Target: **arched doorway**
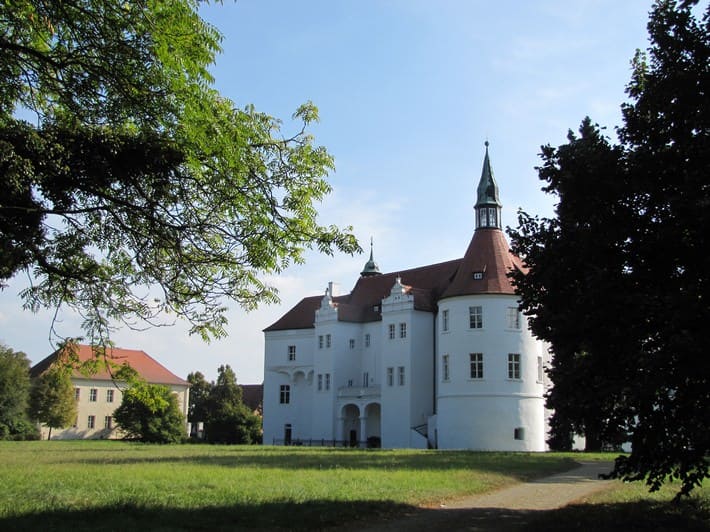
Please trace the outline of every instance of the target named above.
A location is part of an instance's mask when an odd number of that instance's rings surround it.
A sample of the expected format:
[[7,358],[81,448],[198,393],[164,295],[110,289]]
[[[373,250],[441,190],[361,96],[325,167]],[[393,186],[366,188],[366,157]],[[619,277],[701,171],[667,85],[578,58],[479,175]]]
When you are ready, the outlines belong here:
[[346,404],[342,410],[342,440],[347,444],[351,446],[357,446],[359,441],[362,439],[360,424],[360,410],[358,406],[354,404]]
[[365,429],[365,440],[369,448],[377,448],[381,447],[381,405],[378,403],[369,403],[364,409],[366,418]]

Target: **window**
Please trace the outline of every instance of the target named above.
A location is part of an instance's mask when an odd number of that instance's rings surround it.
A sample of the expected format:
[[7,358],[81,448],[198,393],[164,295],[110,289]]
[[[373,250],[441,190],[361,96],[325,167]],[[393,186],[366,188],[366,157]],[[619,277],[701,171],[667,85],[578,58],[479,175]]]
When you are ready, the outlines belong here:
[[394,339],[395,337],[395,326],[394,324],[390,324],[388,325],[389,339]]
[[482,306],[473,306],[469,308],[469,322],[470,320],[469,327],[472,329],[480,329],[483,327],[482,312]]
[[507,329],[521,329],[521,317],[520,319],[521,314],[517,307],[507,307]]
[[106,402],[108,403],[112,403],[114,400],[114,390],[112,389],[107,389],[106,392]]
[[447,354],[442,356],[442,378],[444,381],[448,381],[450,377],[449,364],[449,355]]
[[407,334],[407,324],[405,323],[400,323],[399,326],[399,337],[402,338],[406,338]]
[[289,404],[290,402],[290,386],[288,385],[281,385],[280,388],[280,395],[279,400],[280,404]]
[[95,427],[95,416],[93,415],[89,415],[88,417],[87,424],[87,428],[92,429]]
[[449,310],[447,309],[442,311],[442,331],[446,332],[449,331]]
[[541,383],[543,382],[544,373],[543,362],[543,357],[539,356],[537,358],[537,381]]
[[369,374],[368,372],[364,372],[363,375],[363,387],[365,387],[365,388],[369,386]]
[[292,442],[292,425],[290,424],[285,424],[284,427],[284,444],[289,446]]
[[514,439],[517,440],[524,440],[524,428],[522,427],[518,427],[514,429]]
[[389,386],[393,386],[394,384],[394,368],[392,367],[388,367],[387,370],[387,385]]
[[323,387],[323,374],[318,374],[317,377],[317,389],[318,391],[322,391]]
[[318,337],[318,347],[319,349],[323,349],[324,342],[323,341],[323,337],[324,336],[320,335]]
[[470,353],[470,379],[483,379],[483,353]]
[[326,373],[325,376],[325,391],[330,390],[331,382],[331,375],[330,373]]
[[492,227],[497,226],[497,222],[496,209],[495,207],[489,207],[488,210],[488,225]]
[[89,401],[92,402],[96,402],[97,400],[98,390],[94,388],[91,388],[90,390]]
[[327,334],[326,337],[326,348],[330,348],[331,346],[331,334]]
[[295,361],[296,359],[296,346],[294,345],[289,345],[288,348],[288,360],[291,361]]
[[80,400],[80,388],[76,387],[74,390],[74,392],[75,400],[78,401]]
[[403,366],[399,366],[398,369],[398,385],[403,386],[405,383],[405,367]]
[[482,280],[484,275],[483,272],[479,271],[475,271],[477,272],[473,272],[473,279],[476,280]]
[[355,347],[355,339],[349,339],[349,347],[350,349],[354,349]]
[[508,354],[508,379],[520,379],[520,354]]
[[105,416],[104,421],[104,428],[107,429],[112,429],[112,417],[110,416]]
[[364,341],[365,347],[370,347],[371,341],[371,337],[369,333],[367,334],[365,334]]

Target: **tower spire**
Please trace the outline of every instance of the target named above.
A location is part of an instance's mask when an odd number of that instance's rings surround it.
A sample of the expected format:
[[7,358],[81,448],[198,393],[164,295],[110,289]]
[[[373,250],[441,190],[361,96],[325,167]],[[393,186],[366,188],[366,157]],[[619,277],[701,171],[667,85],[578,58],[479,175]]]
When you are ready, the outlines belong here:
[[485,146],[485,153],[481,177],[477,189],[477,200],[474,207],[476,214],[476,229],[483,228],[502,228],[500,216],[502,205],[499,198],[499,190],[492,171],[488,150],[489,144],[487,139],[484,144]]
[[361,273],[361,277],[367,277],[376,275],[380,275],[381,273],[377,264],[374,260],[373,243],[373,239],[371,236],[371,245],[370,256],[368,261],[365,265],[363,270]]

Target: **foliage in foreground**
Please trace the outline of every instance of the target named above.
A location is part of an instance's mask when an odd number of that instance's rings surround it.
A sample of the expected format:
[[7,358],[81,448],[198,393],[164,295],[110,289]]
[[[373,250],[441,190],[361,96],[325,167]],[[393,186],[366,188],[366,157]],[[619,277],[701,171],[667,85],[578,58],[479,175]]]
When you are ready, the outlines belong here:
[[[101,343],[114,324],[151,325],[166,313],[184,318],[205,338],[224,335],[226,297],[248,309],[277,299],[276,288],[265,284],[264,277],[302,260],[305,250],[357,252],[360,248],[350,230],[317,223],[315,205],[332,190],[325,178],[334,165],[331,155],[315,143],[306,128],[319,119],[317,109],[309,102],[296,109],[294,132],[281,133],[282,122],[249,106],[241,109],[214,90],[208,68],[220,50],[221,34],[198,16],[198,0],[126,2],[122,0],[15,0],[0,2],[0,178],[3,192],[0,201],[0,283],[25,272],[32,283],[20,294],[26,309],[67,307],[80,313],[90,343]],[[19,111],[31,117],[26,121],[17,117]]]
[[51,429],[56,428],[63,428],[69,426],[77,417],[77,408],[73,386],[70,375],[71,367],[54,364],[43,373],[35,378],[30,390],[29,410],[31,418],[49,427],[48,440],[51,439]]
[[513,250],[524,257],[530,269],[527,275],[517,272],[513,276],[533,332],[552,346],[554,356],[550,375],[554,385],[547,403],[554,411],[552,442],[566,446],[571,430],[584,433],[591,448],[631,440],[633,452],[617,459],[613,475],[629,480],[644,480],[654,491],[669,479],[681,480],[679,496],[687,494],[709,476],[710,436],[710,360],[706,352],[706,331],[710,316],[710,255],[707,250],[710,221],[710,104],[710,4],[705,3],[702,21],[695,18],[692,7],[697,1],[660,0],[655,3],[648,26],[651,44],[647,56],[637,52],[627,92],[632,101],[622,106],[624,125],[618,130],[619,144],[612,146],[590,119],[584,119],[577,136],[570,131],[567,143],[559,147],[543,146],[539,177],[546,183],[545,192],[557,195],[556,218],[541,220],[521,212],[518,229],[511,232]]

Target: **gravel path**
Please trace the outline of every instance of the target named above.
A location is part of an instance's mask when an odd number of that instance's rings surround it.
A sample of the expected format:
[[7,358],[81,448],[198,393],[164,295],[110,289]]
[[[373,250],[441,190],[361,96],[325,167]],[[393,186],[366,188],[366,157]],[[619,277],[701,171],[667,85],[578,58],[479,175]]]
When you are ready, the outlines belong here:
[[521,483],[494,492],[448,501],[437,508],[421,508],[402,518],[365,524],[347,530],[378,532],[400,530],[413,531],[460,530],[473,531],[496,530],[508,531],[523,530],[531,515],[536,512],[559,508],[610,486],[614,481],[599,479],[599,474],[611,471],[612,462],[581,462],[581,466],[569,471],[533,481]]

